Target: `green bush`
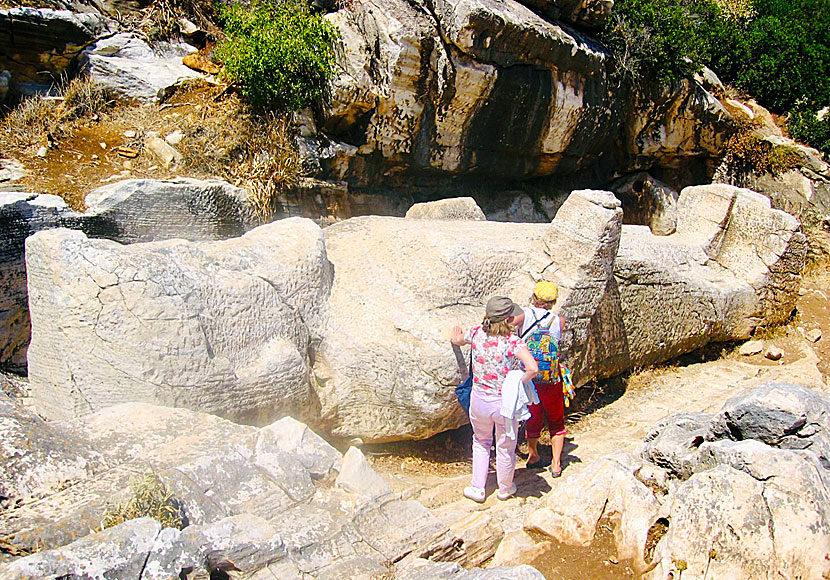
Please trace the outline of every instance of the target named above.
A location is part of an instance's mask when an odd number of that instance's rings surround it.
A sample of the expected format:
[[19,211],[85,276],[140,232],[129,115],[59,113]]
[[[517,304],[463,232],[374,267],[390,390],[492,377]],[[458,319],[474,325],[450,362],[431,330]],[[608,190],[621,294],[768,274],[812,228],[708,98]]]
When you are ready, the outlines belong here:
[[807,144],[821,151],[830,158],[830,114],[826,114],[820,120],[816,111],[803,104],[798,104],[794,110],[789,113],[787,124],[788,130],[792,138],[796,140]]
[[267,0],[255,0],[248,8],[238,3],[219,9],[227,39],[217,45],[216,58],[225,64],[224,73],[228,79],[240,85],[242,94],[256,107],[291,111],[301,109],[326,96],[328,81],[333,76],[335,60],[334,47],[338,32],[320,14],[312,14],[304,0],[287,0],[277,3]]
[[729,19],[723,16],[720,7],[712,0],[620,0],[614,4],[614,14],[600,34],[601,39],[614,56],[617,64],[617,73],[630,80],[649,75],[661,81],[670,82],[681,79],[698,70],[709,60],[712,44],[732,26]]
[[683,77],[705,65],[714,70],[723,81],[752,95],[764,106],[777,113],[787,112],[798,102],[804,100],[817,109],[830,103],[830,7],[827,0],[619,0],[614,7],[614,14],[600,36],[615,58],[619,71],[630,77],[647,75],[665,81],[672,81]]
[[711,66],[723,81],[731,83],[753,95],[761,104],[775,112],[781,113],[793,108],[801,99],[815,105],[830,105],[830,6],[826,0],[752,0],[753,11],[749,17],[738,21],[733,33],[714,46]]

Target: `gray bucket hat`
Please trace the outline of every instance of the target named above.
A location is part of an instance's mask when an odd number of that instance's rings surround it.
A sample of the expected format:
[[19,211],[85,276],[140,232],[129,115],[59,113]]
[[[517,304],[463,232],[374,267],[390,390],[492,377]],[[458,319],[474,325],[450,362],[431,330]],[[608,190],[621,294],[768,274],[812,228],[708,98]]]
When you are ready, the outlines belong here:
[[486,307],[486,317],[493,323],[502,321],[512,316],[517,316],[523,313],[522,308],[508,297],[496,296],[488,300]]

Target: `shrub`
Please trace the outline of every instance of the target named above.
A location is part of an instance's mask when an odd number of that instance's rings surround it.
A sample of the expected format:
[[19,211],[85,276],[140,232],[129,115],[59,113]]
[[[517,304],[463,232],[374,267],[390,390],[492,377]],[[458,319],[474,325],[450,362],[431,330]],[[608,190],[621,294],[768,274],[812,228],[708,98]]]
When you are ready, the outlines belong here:
[[133,496],[127,503],[114,506],[108,506],[102,518],[101,529],[113,527],[129,520],[141,517],[151,517],[166,527],[181,529],[184,525],[179,508],[172,496],[158,476],[152,473],[148,473],[131,480],[130,485]]
[[326,96],[328,82],[334,71],[334,42],[337,36],[336,30],[320,14],[313,14],[303,0],[285,0],[275,5],[269,0],[255,0],[248,9],[239,3],[220,9],[228,39],[217,45],[216,58],[225,64],[224,75],[233,82],[241,84],[241,93],[256,107],[271,107],[281,110],[299,110]]
[[768,173],[777,175],[796,167],[800,164],[799,156],[792,148],[784,146],[776,146],[752,133],[752,128],[749,126],[741,128],[731,136],[726,145],[726,162],[731,170],[742,172]]
[[830,114],[826,113],[820,119],[817,112],[800,102],[788,116],[787,127],[792,138],[809,145],[823,152],[826,156],[830,157]]
[[614,5],[615,12],[599,36],[614,56],[617,64],[617,73],[632,80],[640,76],[649,75],[666,82],[675,81],[697,71],[708,61],[712,46],[731,24],[714,0],[621,0]]

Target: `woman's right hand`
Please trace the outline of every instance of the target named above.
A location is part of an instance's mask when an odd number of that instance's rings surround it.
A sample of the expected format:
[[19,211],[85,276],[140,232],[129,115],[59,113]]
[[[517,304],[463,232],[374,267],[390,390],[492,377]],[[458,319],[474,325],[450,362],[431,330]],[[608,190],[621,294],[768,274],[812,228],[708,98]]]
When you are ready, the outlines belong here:
[[452,344],[459,346],[466,344],[466,342],[464,339],[464,334],[463,329],[459,326],[454,326],[451,330],[451,340]]

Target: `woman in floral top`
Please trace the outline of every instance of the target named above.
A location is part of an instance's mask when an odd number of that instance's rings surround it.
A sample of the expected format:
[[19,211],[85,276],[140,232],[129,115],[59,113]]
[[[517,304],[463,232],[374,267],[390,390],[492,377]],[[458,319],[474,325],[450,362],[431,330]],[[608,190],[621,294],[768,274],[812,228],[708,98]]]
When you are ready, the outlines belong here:
[[[453,327],[451,341],[458,346],[470,344],[472,349],[473,369],[473,382],[470,405],[470,419],[473,429],[473,468],[472,485],[464,489],[464,495],[473,501],[483,502],[485,498],[485,486],[488,472],[494,427],[496,436],[496,468],[499,487],[498,498],[504,500],[512,496],[516,490],[513,480],[516,460],[516,440],[507,436],[506,421],[512,420],[501,415],[502,402],[501,397],[502,385],[507,374],[520,368],[520,363],[524,364],[523,383],[530,382],[538,371],[537,363],[528,350],[523,340],[515,335],[514,317],[524,314],[522,308],[506,297],[494,297],[488,301],[482,325],[471,328],[465,334],[459,326]],[[514,424],[511,432],[515,432],[518,425]]]

